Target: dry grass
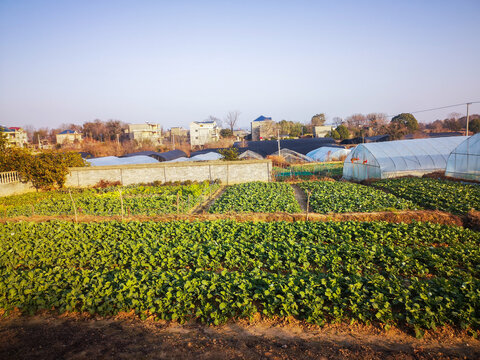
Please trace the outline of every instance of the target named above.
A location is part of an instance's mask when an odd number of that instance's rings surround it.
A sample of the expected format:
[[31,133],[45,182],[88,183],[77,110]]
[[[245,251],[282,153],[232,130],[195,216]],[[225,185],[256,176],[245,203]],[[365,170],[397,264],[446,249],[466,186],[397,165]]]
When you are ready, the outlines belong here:
[[[308,221],[324,222],[331,221],[359,221],[363,222],[376,221],[385,221],[393,223],[409,223],[416,221],[429,222],[448,225],[463,226],[474,224],[480,225],[480,217],[479,212],[467,218],[440,211],[422,210],[407,210],[405,211],[392,211],[365,213],[318,214],[314,213],[308,213]],[[165,222],[181,220],[184,221],[202,221],[223,220],[227,219],[242,222],[260,221],[265,222],[288,221],[286,222],[306,221],[306,213],[289,214],[287,213],[248,213],[226,214],[213,214],[204,213],[200,214],[170,214],[151,216],[142,215],[136,216],[108,216],[78,215],[78,222],[128,221],[156,221]],[[55,216],[39,216],[21,216],[9,218],[1,218],[0,223],[20,221],[24,221],[39,222],[61,220],[66,221],[73,221],[75,217],[71,215]]]

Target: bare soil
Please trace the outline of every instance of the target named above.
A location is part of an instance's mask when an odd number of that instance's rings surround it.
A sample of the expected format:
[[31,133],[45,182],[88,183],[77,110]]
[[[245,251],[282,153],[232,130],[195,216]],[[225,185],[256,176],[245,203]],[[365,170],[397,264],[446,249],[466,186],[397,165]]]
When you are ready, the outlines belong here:
[[338,324],[320,328],[293,321],[280,323],[272,320],[262,320],[254,322],[239,321],[220,326],[209,326],[192,323],[184,325],[166,322],[141,321],[129,313],[112,318],[96,318],[75,314],[59,316],[44,314],[31,317],[26,316],[3,318],[0,322],[0,359],[7,359],[476,359],[480,358],[480,342],[467,334],[449,329],[440,329],[435,332],[427,333],[423,339],[417,339],[397,329],[385,330],[367,326]]
[[292,183],[291,185],[295,193],[295,198],[299,204],[301,209],[306,212],[307,210],[307,199],[305,193],[296,183]]
[[[478,220],[473,213],[467,217],[463,217],[440,211],[424,210],[408,210],[404,211],[392,211],[365,213],[318,214],[309,212],[308,221],[316,221],[320,222],[333,221],[385,221],[394,223],[418,221],[437,223],[441,224],[463,226],[476,225]],[[78,222],[128,221],[160,221],[165,222],[178,220],[189,221],[203,221],[225,219],[235,220],[240,222],[255,221],[284,221],[293,222],[306,220],[306,213],[291,214],[287,213],[246,213],[214,214],[202,213],[200,214],[170,214],[151,216],[108,216],[82,215],[78,215]],[[56,216],[46,216],[37,215],[33,216],[21,216],[9,218],[0,218],[0,223],[24,221],[39,222],[60,220],[67,221],[74,221],[74,216],[70,215]]]

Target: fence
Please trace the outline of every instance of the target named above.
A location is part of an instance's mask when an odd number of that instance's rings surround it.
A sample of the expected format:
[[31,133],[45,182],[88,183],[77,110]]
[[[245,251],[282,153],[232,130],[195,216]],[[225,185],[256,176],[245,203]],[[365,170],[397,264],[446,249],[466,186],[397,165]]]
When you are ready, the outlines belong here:
[[9,171],[11,172],[1,172],[0,175],[0,184],[8,184],[20,182],[20,180],[18,172],[14,171]]
[[273,176],[276,181],[284,181],[293,179],[298,178],[308,178],[313,176],[318,177],[326,177],[339,178],[342,176],[343,168],[343,162],[328,162],[330,163],[307,164],[297,165],[293,165],[289,167],[285,168],[273,168]]

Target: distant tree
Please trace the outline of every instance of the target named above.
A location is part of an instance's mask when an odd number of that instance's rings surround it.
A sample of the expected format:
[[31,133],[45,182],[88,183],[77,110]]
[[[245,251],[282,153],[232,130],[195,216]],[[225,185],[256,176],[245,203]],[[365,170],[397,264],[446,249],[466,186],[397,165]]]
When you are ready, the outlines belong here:
[[233,134],[233,131],[239,120],[240,112],[238,111],[230,111],[227,115],[224,121],[227,127],[228,126],[232,132]]
[[119,140],[124,133],[124,131],[127,127],[127,125],[118,120],[108,120],[105,124],[105,130],[104,139],[107,140],[116,140],[118,135]]
[[368,124],[367,118],[365,115],[358,113],[350,116],[345,119],[346,126],[350,129],[353,130],[359,129]]
[[341,137],[340,136],[339,132],[335,129],[333,129],[333,130],[325,135],[325,137],[330,137],[334,139],[335,140],[340,140]]
[[219,150],[219,153],[223,156],[222,160],[229,161],[233,161],[238,160],[239,155],[238,150],[237,148],[232,147],[230,148]]
[[452,131],[458,131],[462,129],[462,125],[461,124],[457,119],[453,118],[447,118],[449,119],[445,119],[443,123],[444,123],[444,127]]
[[444,124],[442,120],[436,119],[438,120],[433,121],[433,122],[426,125],[426,128],[430,130],[437,131],[437,132],[443,130],[444,126]]
[[86,122],[83,124],[82,131],[85,137],[95,140],[99,141],[103,141],[105,137],[105,124],[100,119],[96,119],[92,122]]
[[8,146],[8,140],[7,135],[3,132],[0,131],[0,152],[5,152]]
[[392,140],[397,140],[403,138],[409,132],[408,129],[404,123],[400,122],[390,122],[390,123],[385,129],[387,134],[389,134]]
[[234,136],[233,135],[233,131],[230,129],[221,129],[220,131],[220,135],[222,138],[226,138]]
[[475,118],[472,120],[470,120],[469,125],[469,131],[472,131],[474,133],[479,133],[480,131],[480,118]]
[[302,134],[303,128],[303,124],[302,124],[299,122],[292,122],[290,128],[289,136],[292,137],[300,137]]
[[340,125],[334,130],[339,134],[339,138],[343,140],[343,139],[347,139],[350,137],[350,133],[348,129],[345,125]]
[[400,129],[404,126],[409,132],[413,132],[419,129],[418,121],[417,120],[412,114],[408,113],[402,113],[392,118],[391,123],[399,125],[397,128]]
[[383,113],[370,113],[366,115],[367,124],[369,128],[372,135],[379,135],[382,130],[388,123],[387,115]]
[[314,126],[320,126],[324,124],[326,120],[325,114],[324,113],[320,113],[313,116],[312,115],[311,121],[311,125]]

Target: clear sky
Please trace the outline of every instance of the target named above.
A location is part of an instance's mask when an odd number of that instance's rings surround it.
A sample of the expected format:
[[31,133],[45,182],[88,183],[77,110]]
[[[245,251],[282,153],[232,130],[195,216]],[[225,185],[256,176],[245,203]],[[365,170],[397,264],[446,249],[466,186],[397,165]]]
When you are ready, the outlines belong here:
[[[229,110],[241,111],[240,125],[245,127],[258,115],[272,116],[274,120],[308,121],[315,113],[324,112],[329,120],[336,116],[345,117],[354,113],[384,112],[390,115],[463,102],[480,100],[480,0],[352,1],[246,1],[106,1],[98,0],[58,1],[0,0],[0,125],[26,125],[55,127],[63,123],[81,123],[98,118],[103,120],[116,119],[131,123],[158,122],[166,128],[173,126],[188,126],[190,121],[203,120],[212,115],[223,118]],[[465,114],[465,107],[418,114],[418,120],[429,122],[455,111]],[[480,103],[471,106],[471,112],[480,113]]]

